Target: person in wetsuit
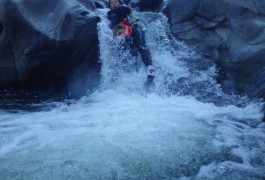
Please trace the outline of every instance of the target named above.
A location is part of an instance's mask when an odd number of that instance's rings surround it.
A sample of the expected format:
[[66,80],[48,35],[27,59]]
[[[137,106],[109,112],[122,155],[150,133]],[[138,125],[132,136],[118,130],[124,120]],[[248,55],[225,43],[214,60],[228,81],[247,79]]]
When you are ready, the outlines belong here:
[[[109,4],[110,10],[107,14],[109,19],[111,23],[110,26],[113,31],[114,36],[130,36],[132,39],[133,44],[136,46],[141,56],[143,62],[147,68],[147,77],[148,83],[152,83],[154,78],[155,68],[154,68],[150,52],[146,45],[145,39],[144,32],[139,25],[138,26],[136,22],[130,22],[132,18],[130,17],[132,13],[131,9],[128,6],[124,5],[122,0],[109,0]],[[125,32],[120,32],[123,31]]]

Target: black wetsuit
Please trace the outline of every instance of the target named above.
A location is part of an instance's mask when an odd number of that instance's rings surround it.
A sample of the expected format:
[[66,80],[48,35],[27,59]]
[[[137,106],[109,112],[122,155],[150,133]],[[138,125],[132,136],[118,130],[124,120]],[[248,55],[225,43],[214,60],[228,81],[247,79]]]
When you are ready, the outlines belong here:
[[[131,35],[133,44],[136,46],[141,56],[142,60],[146,66],[152,65],[152,62],[150,52],[147,47],[146,45],[144,33],[141,29],[137,24],[134,24],[132,27],[132,33]],[[108,18],[111,22],[111,28],[113,28],[123,21],[124,18],[128,18],[128,17],[132,12],[130,8],[122,5],[109,11],[108,14]]]

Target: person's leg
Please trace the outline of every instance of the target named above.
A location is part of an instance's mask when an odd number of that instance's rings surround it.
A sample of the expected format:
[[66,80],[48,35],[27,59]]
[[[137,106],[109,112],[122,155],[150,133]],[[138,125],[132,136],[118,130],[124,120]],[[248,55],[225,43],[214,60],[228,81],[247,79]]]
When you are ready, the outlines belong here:
[[152,64],[151,55],[149,50],[146,45],[144,33],[145,32],[141,30],[138,26],[134,26],[133,29],[132,34],[134,43],[136,46],[141,56],[143,63],[144,61],[145,66],[153,65]]
[[152,64],[152,61],[150,52],[146,45],[144,33],[138,26],[134,26],[133,29],[132,35],[134,39],[134,43],[138,49],[139,52],[141,56],[142,60],[147,68],[147,84],[149,85],[153,83],[154,76],[155,72],[155,69]]
[[127,72],[132,72],[136,70],[137,68],[137,57],[138,51],[135,46],[133,42],[133,38],[129,36],[126,36],[123,41],[119,44],[119,59],[121,63],[122,69],[126,71]]

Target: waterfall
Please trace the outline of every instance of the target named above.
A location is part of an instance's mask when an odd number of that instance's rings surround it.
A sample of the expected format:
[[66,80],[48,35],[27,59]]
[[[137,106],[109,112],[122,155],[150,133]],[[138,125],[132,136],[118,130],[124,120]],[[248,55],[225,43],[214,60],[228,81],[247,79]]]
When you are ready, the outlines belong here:
[[[225,94],[215,80],[217,75],[214,62],[210,59],[201,56],[196,50],[189,47],[182,42],[176,40],[171,34],[167,18],[162,13],[144,12],[134,12],[133,16],[140,19],[139,23],[143,30],[144,28],[147,45],[151,52],[153,63],[156,69],[155,83],[155,87],[152,88],[152,92],[161,95],[179,95],[183,96],[188,95],[195,97],[204,102],[212,102],[218,105],[226,105],[233,104],[239,106],[244,106],[249,103],[248,98]],[[109,27],[109,22],[105,16],[108,10],[100,10],[101,20],[98,26],[99,31],[100,49],[100,57],[102,64],[102,88],[109,89],[113,88],[126,90],[131,93],[132,92],[143,93],[144,89],[143,85],[146,80],[146,69],[142,63],[140,55],[136,58],[131,55],[128,49],[124,50],[125,38],[121,37],[114,39],[112,35],[112,31]],[[126,68],[122,67],[126,64]]]

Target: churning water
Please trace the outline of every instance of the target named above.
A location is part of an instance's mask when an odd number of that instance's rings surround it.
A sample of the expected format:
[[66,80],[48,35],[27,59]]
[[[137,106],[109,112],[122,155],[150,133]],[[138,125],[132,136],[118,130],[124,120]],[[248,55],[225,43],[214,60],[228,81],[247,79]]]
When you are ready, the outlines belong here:
[[145,88],[146,71],[139,57],[133,57],[120,45],[124,43],[122,38],[114,39],[104,16],[106,10],[101,11],[102,20],[99,24],[100,56],[102,64],[102,80],[101,85],[97,91],[73,103],[53,103],[51,108],[45,110],[32,112],[24,111],[13,113],[4,110],[0,110],[0,179],[265,179],[265,125],[261,121],[263,116],[261,112],[262,103],[250,101],[246,98],[224,94],[214,80],[215,74],[215,67],[209,60],[202,58],[183,44],[172,39],[169,33],[165,17],[161,14],[149,13],[134,14],[142,19],[142,26],[147,27],[146,34],[147,44],[151,51],[156,70],[155,87]]

